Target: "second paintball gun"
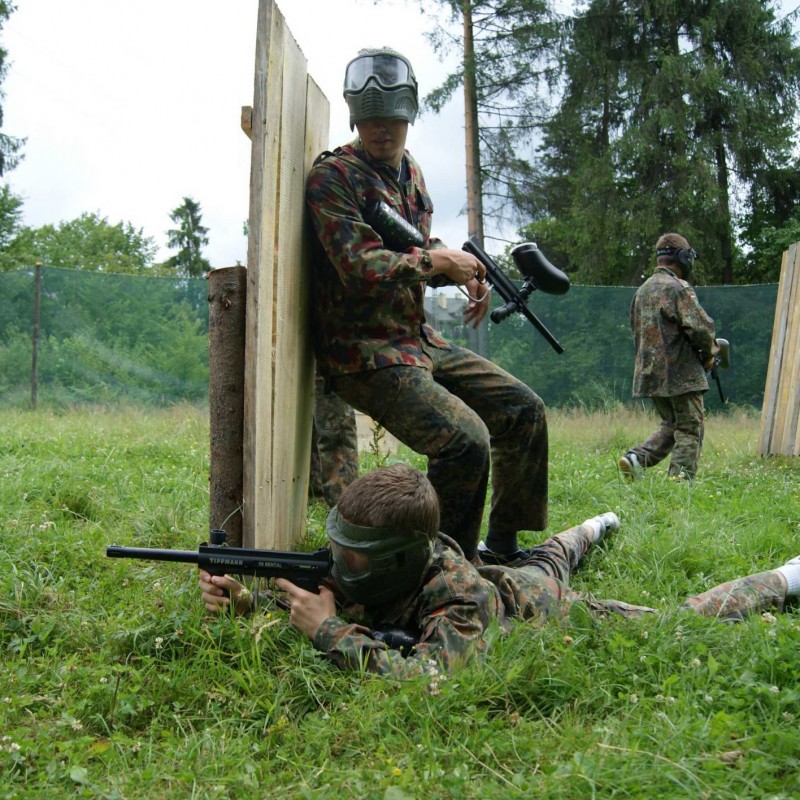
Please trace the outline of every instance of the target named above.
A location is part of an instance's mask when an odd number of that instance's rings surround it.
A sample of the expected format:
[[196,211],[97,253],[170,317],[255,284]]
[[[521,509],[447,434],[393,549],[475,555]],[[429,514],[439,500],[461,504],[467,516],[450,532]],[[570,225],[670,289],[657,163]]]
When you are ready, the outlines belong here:
[[324,547],[312,553],[225,547],[226,533],[222,530],[211,530],[210,543],[202,543],[197,551],[108,546],[105,553],[108,557],[193,563],[213,575],[237,574],[270,578],[285,578],[304,589],[318,593],[321,580],[330,573],[332,563],[330,551]]
[[720,368],[725,369],[730,366],[730,345],[728,340],[723,338],[717,338],[716,342],[720,350],[714,358],[712,366],[708,371],[708,376],[715,381],[719,393],[720,401],[724,404],[728,403],[728,399],[724,393],[718,371]]
[[[461,248],[477,258],[485,267],[487,281],[506,303],[493,310],[490,318],[496,325],[515,312],[521,313],[544,337],[557,353],[563,353],[564,349],[552,334],[528,307],[527,302],[530,295],[537,289],[545,293],[558,295],[566,293],[571,285],[567,275],[548,261],[535,243],[523,243],[513,248],[511,252],[515,265],[524,279],[523,285],[520,289],[481,247],[474,235]],[[388,248],[401,252],[411,247],[425,247],[425,240],[421,233],[384,202],[374,202],[365,209],[364,218],[381,237]]]

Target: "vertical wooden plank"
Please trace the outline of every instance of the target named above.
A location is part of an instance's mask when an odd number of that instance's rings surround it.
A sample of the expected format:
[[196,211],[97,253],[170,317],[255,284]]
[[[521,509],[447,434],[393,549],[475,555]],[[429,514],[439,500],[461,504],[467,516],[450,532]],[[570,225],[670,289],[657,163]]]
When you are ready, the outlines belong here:
[[779,402],[782,382],[783,359],[786,351],[786,331],[791,310],[790,303],[791,286],[795,282],[794,271],[797,249],[796,243],[783,256],[774,321],[769,363],[762,410],[761,431],[759,453],[762,457],[776,452],[775,430],[781,425],[776,420],[776,415],[780,418],[780,406]]
[[787,253],[782,268],[782,279],[785,268],[786,278],[783,288],[785,295],[781,297],[782,313],[782,332],[780,344],[781,349],[777,360],[780,366],[776,396],[776,404],[771,441],[770,454],[785,453],[786,449],[785,437],[787,428],[790,423],[790,377],[792,370],[793,355],[792,350],[792,323],[794,312],[792,305],[796,298],[796,281],[795,268],[797,248],[793,246]]
[[255,538],[259,542],[269,541],[271,547],[288,548],[305,531],[305,524],[311,429],[312,365],[308,325],[309,284],[302,260],[304,192],[304,147],[307,73],[306,61],[293,39],[287,35],[282,72],[282,101],[279,179],[277,209],[276,267],[273,285],[274,330],[273,345],[273,411],[272,492],[273,496],[271,530],[262,530],[258,525]]
[[798,389],[800,382],[800,269],[797,264],[800,259],[800,248],[795,244],[790,255],[791,263],[788,306],[789,310],[785,336],[780,398],[780,407],[782,411],[781,427],[777,431],[779,445],[777,452],[787,455],[797,455],[794,445],[798,428],[798,415],[800,411],[800,400]]
[[272,203],[265,203],[264,198],[277,196],[278,123],[280,119],[280,87],[272,77],[277,74],[281,63],[285,30],[283,19],[272,0],[260,0],[257,20],[252,133],[248,251],[248,274],[245,348],[245,392],[243,462],[243,541],[246,546],[255,546],[256,520],[263,518],[269,508],[270,479],[272,374],[271,355],[273,325],[270,281],[273,269],[275,232]]
[[304,184],[312,160],[327,144],[328,104],[317,88],[310,101],[307,63],[273,0],[260,0],[257,37],[254,103],[248,120],[243,113],[243,127],[250,130],[252,139],[248,262],[244,458],[244,542],[251,547],[289,549],[305,532],[313,395],[313,361],[309,331],[310,252],[304,230]]

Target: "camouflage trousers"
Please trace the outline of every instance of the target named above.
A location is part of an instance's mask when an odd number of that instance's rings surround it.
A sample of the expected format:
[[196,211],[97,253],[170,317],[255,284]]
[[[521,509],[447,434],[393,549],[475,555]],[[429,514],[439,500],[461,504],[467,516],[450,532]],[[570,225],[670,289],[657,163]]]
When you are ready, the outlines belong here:
[[500,536],[522,530],[543,530],[547,525],[548,465],[548,438],[544,403],[532,390],[489,361],[457,345],[448,350],[424,346],[431,368],[393,366],[361,373],[336,376],[332,382],[333,388],[346,402],[372,417],[399,441],[428,458],[428,477],[439,495],[441,507],[440,530],[456,540],[470,560],[477,549],[490,474],[493,487],[488,529]]
[[310,471],[310,493],[312,497],[322,497],[330,508],[336,504],[341,493],[358,475],[358,440],[354,410],[332,392],[324,392],[324,380],[318,374],[315,381],[315,394]]
[[[592,545],[592,530],[587,526],[577,526],[550,538],[532,550],[531,557],[523,566],[516,569],[480,567],[481,574],[501,569],[505,573],[499,581],[497,573],[491,579],[499,588],[507,609],[515,616],[536,621],[565,618],[576,601],[584,604],[597,614],[615,613],[630,618],[640,618],[650,614],[657,613],[656,609],[628,604],[621,601],[598,599],[589,594],[574,591],[567,586],[572,572]],[[703,616],[714,617],[724,620],[738,620],[749,614],[773,609],[783,611],[787,588],[784,578],[776,571],[767,571],[736,579],[719,585],[703,593],[685,600],[681,607]]]
[[655,397],[651,398],[661,421],[659,428],[643,443],[631,449],[643,467],[652,467],[671,454],[669,475],[695,478],[703,442],[704,430],[704,413],[703,396],[701,392],[691,392],[672,397]]

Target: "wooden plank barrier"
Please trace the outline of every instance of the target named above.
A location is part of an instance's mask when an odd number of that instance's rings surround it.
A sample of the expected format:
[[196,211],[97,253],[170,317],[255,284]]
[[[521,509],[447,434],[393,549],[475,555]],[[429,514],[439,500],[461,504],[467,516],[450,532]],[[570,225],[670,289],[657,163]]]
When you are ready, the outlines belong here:
[[245,546],[284,549],[292,547],[305,532],[313,401],[314,365],[309,333],[310,248],[304,226],[304,181],[314,159],[328,144],[329,102],[307,74],[307,63],[273,0],[260,0],[257,24],[253,112],[243,110],[242,126],[251,136],[251,162],[246,311],[243,445],[243,542]]
[[800,359],[800,243],[795,243],[784,253],[783,257],[773,329],[771,348],[762,410],[759,455],[800,455]]

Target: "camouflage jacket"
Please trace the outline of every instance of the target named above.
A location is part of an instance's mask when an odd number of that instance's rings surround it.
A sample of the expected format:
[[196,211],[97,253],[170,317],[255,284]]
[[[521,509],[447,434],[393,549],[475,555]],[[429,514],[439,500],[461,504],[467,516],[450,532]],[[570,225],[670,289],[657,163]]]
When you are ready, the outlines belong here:
[[[514,617],[527,619],[535,615],[541,599],[539,588],[513,567],[475,567],[466,559],[457,543],[441,532],[436,542],[433,560],[416,593],[402,603],[382,610],[380,614],[367,614],[362,606],[342,607],[342,616],[329,617],[319,628],[313,644],[340,668],[366,671],[399,678],[452,671],[486,649],[484,634],[494,621],[505,629]],[[417,633],[420,641],[407,658],[374,637],[373,629],[393,627]]]
[[688,283],[680,279],[668,267],[658,266],[651,277],[637,290],[631,308],[631,324],[635,341],[635,361],[633,381],[633,397],[669,397],[695,391],[707,391],[708,384],[701,357],[707,358],[717,353],[713,321],[700,305],[695,293]]
[[419,167],[410,155],[405,153],[408,180],[402,186],[394,169],[371,159],[357,141],[319,157],[306,182],[306,203],[314,233],[314,272],[312,284],[313,334],[318,367],[324,377],[396,365],[427,366],[421,347],[422,338],[433,346],[449,349],[448,343],[425,322],[423,302],[426,283],[433,278],[425,249],[410,247],[402,254],[385,248],[382,238],[363,218],[364,209],[372,202],[384,201],[421,232],[430,250],[444,245],[430,236],[432,205]]

